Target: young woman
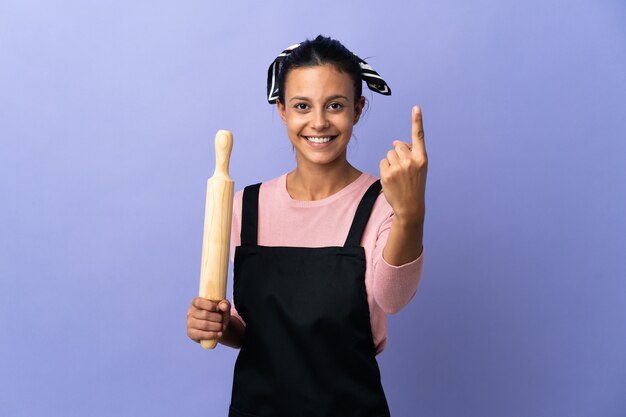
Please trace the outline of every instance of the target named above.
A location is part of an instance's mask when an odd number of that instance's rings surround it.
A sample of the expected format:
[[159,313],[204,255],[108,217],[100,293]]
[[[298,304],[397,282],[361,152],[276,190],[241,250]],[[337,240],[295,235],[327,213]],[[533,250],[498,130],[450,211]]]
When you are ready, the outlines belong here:
[[230,417],[289,417],[312,416],[371,417],[390,416],[375,355],[383,350],[386,342],[386,314],[397,312],[413,298],[422,272],[422,236],[425,207],[424,198],[427,168],[421,110],[416,106],[412,112],[412,139],[410,143],[393,141],[392,148],[380,162],[380,180],[355,168],[347,161],[346,150],[365,103],[361,83],[382,94],[390,94],[389,87],[371,67],[335,40],[320,36],[284,50],[270,66],[268,76],[268,101],[276,104],[296,154],[296,168],[282,177],[246,188],[235,196],[232,239],[234,258],[234,307],[226,300],[214,301],[198,298],[192,301],[187,320],[188,336],[195,341],[214,339],[225,345],[241,349],[235,365]]

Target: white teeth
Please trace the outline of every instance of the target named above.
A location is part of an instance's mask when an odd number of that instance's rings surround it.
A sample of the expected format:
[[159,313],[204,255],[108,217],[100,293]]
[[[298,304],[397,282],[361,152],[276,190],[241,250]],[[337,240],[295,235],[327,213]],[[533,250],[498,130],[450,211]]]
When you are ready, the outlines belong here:
[[314,143],[326,143],[330,141],[331,139],[331,137],[306,137],[307,139],[308,140]]

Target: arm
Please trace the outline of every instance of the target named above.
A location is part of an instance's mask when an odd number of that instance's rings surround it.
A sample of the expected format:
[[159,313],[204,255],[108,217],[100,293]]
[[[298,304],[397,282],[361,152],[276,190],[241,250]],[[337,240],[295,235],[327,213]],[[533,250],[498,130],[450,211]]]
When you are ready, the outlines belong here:
[[397,263],[401,265],[395,265],[389,261],[384,251],[395,244],[391,235],[393,224],[397,224],[395,216],[389,208],[389,215],[379,228],[375,247],[372,255],[373,259],[372,293],[377,305],[387,314],[395,314],[408,304],[416,293],[423,273],[424,255],[423,249],[420,254],[408,253],[405,263],[403,258]]
[[423,235],[423,220],[408,219],[404,219],[397,216],[394,216],[386,245],[383,251],[383,258],[389,265],[398,266],[406,264],[418,258],[421,254],[423,250],[423,245],[422,241]]

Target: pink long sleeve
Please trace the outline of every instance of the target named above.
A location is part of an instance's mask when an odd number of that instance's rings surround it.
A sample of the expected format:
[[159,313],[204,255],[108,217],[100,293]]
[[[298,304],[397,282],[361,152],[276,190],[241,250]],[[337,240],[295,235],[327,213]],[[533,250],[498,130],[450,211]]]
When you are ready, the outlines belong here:
[[[323,200],[309,201],[293,200],[286,191],[286,174],[262,184],[259,197],[259,219],[258,244],[266,246],[288,246],[311,247],[342,246],[347,236],[354,214],[362,196],[376,178],[364,173],[355,181],[337,193]],[[381,192],[373,208],[372,213],[364,232],[361,243],[365,250],[367,264],[365,282],[369,305],[373,338],[377,354],[386,346],[387,334],[386,314],[395,313],[404,307],[415,295],[423,270],[423,253],[412,262],[399,266],[391,266],[381,257],[393,219],[393,211]],[[242,193],[240,190],[234,197],[231,249],[231,257],[234,257],[235,247],[240,244]],[[233,314],[243,321],[233,305]]]

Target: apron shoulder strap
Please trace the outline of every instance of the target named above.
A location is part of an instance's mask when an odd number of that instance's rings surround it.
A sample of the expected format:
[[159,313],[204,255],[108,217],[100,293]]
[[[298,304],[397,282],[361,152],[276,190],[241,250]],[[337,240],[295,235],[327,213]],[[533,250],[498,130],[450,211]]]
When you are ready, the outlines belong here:
[[257,245],[258,227],[258,208],[259,192],[261,183],[250,185],[244,188],[242,203],[241,246]]
[[376,180],[367,190],[361,200],[358,206],[347,238],[344,246],[360,246],[361,239],[365,228],[369,219],[373,206],[382,188],[380,180]]

